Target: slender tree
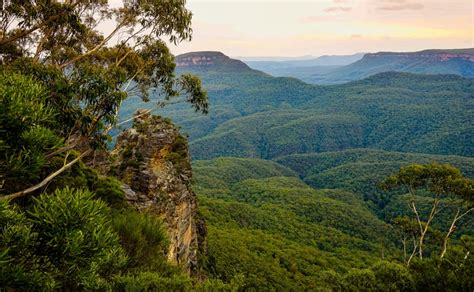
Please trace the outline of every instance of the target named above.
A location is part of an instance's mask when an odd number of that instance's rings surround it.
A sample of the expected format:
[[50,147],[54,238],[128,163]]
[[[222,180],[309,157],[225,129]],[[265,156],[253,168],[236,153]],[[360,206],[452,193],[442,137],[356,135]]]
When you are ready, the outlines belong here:
[[[407,266],[409,266],[413,258],[416,254],[418,246],[418,235],[419,231],[418,224],[416,221],[405,216],[401,216],[403,217],[398,217],[393,220],[393,224],[396,228],[396,230],[400,235],[403,248],[404,262]],[[411,251],[408,256],[408,249],[410,246],[411,241]]]
[[440,257],[443,258],[447,251],[448,242],[453,233],[457,230],[457,226],[462,219],[470,215],[474,210],[474,180],[467,178],[459,178],[451,181],[453,191],[457,198],[456,211],[451,222],[450,226],[443,239],[443,245]]
[[[43,179],[23,189],[9,189],[10,194],[0,197],[5,200],[20,197],[40,189],[57,176],[97,148],[104,147],[109,131],[117,122],[118,111],[124,99],[130,96],[139,96],[147,102],[152,95],[158,106],[163,106],[170,102],[189,102],[196,111],[207,113],[207,96],[198,78],[187,73],[176,77],[174,59],[165,42],[173,44],[190,40],[192,34],[191,23],[192,13],[185,8],[185,0],[123,0],[119,5],[112,5],[106,0],[14,0],[2,2],[0,14],[0,69],[5,75],[18,74],[30,77],[47,91],[43,104],[54,111],[57,124],[53,131],[64,140],[61,146],[45,150],[45,155],[51,162],[56,157],[65,157],[63,165],[43,175]],[[0,129],[1,140],[6,141],[7,130]],[[0,174],[7,185],[11,174]],[[19,153],[10,153],[0,159],[8,159]]]
[[[437,215],[443,208],[440,208],[440,203],[442,199],[450,199],[452,204],[456,204],[458,207],[450,228],[445,236],[441,256],[442,258],[446,252],[448,240],[456,228],[456,224],[459,220],[468,215],[473,211],[472,206],[463,211],[466,202],[474,197],[473,187],[473,180],[463,176],[459,169],[447,164],[435,164],[423,165],[415,164],[400,168],[399,172],[387,178],[382,185],[387,189],[399,188],[403,188],[409,192],[409,205],[415,215],[415,219],[418,225],[418,242],[417,246],[420,259],[423,259],[423,254],[424,242],[428,231]],[[427,191],[432,195],[433,201],[429,212],[426,218],[422,218],[417,206],[417,190]]]

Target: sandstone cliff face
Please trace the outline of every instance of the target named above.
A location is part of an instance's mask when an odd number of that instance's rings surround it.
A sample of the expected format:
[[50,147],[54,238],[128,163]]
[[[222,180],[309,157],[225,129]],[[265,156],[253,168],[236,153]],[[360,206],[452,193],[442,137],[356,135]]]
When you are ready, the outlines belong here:
[[176,66],[178,72],[182,71],[186,72],[187,69],[192,68],[196,69],[199,68],[208,70],[211,67],[222,70],[234,72],[241,69],[250,70],[250,68],[243,62],[239,60],[233,59],[227,56],[220,52],[203,51],[201,52],[193,52],[180,55],[176,56],[175,60]]
[[194,52],[192,53],[188,53],[177,56],[175,61],[177,67],[201,66],[205,66],[214,65],[215,63],[224,62],[231,59],[220,52]]
[[188,149],[187,141],[171,123],[161,118],[139,110],[136,114],[133,128],[126,130],[118,136],[117,143],[112,153],[116,159],[110,170],[125,183],[124,188],[127,200],[138,209],[142,211],[151,211],[162,217],[167,226],[170,242],[168,253],[169,261],[182,266],[192,273],[196,271],[198,253],[204,249],[204,240],[206,233],[205,223],[197,217],[197,208],[196,195],[192,190],[190,184],[192,173]]

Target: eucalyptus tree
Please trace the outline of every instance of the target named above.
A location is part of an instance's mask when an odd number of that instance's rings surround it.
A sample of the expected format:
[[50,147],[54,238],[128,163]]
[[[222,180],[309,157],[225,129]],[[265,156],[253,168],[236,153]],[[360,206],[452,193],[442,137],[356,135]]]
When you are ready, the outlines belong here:
[[[426,165],[415,164],[402,167],[399,172],[390,176],[382,183],[386,189],[403,188],[409,193],[409,199],[408,203],[414,215],[418,231],[414,232],[413,225],[408,222],[397,221],[403,225],[405,229],[409,229],[413,236],[418,241],[413,244],[414,248],[420,259],[423,259],[424,242],[428,232],[440,211],[444,209],[441,205],[442,201],[448,202],[456,210],[452,218],[450,227],[444,237],[440,257],[443,258],[446,253],[448,241],[456,229],[461,219],[468,217],[474,210],[473,206],[474,196],[474,180],[463,176],[460,170],[448,164],[440,164],[434,163]],[[417,202],[417,195],[419,191],[427,191],[432,197],[432,202],[429,212],[425,218],[420,214]],[[412,256],[406,261],[409,265]]]
[[[152,94],[158,106],[163,106],[170,102],[188,102],[197,111],[207,113],[208,105],[206,92],[202,89],[200,80],[195,76],[187,74],[176,76],[174,58],[167,45],[191,40],[192,31],[191,26],[192,13],[185,7],[185,0],[128,0],[118,1],[96,0],[12,0],[3,2],[0,14],[0,64],[3,77],[14,74],[25,75],[46,91],[43,106],[52,109],[56,126],[52,129],[64,142],[50,148],[43,155],[50,160],[57,156],[65,159],[63,165],[57,169],[52,169],[32,185],[25,189],[16,188],[0,190],[4,194],[3,199],[19,197],[45,186],[48,182],[95,149],[104,147],[109,131],[117,122],[119,109],[123,99],[136,94],[147,102]],[[12,153],[11,147],[2,147],[1,152],[10,151],[2,154],[0,159],[4,162],[21,153]],[[7,144],[8,125],[2,123],[0,131],[0,145]],[[2,185],[7,185],[11,175],[4,168],[1,175]],[[9,108],[6,104],[8,98],[2,98],[3,109]]]

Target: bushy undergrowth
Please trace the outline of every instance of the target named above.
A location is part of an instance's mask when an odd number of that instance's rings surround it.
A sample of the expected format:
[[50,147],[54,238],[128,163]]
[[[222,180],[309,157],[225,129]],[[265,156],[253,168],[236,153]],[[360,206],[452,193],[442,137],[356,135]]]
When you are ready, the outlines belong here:
[[92,193],[88,191],[65,188],[56,191],[52,194],[45,194],[34,200],[32,207],[25,212],[10,206],[6,202],[2,202],[0,207],[2,225],[0,246],[5,259],[2,263],[1,286],[14,288],[21,287],[28,289],[91,289],[107,287],[112,277],[124,267],[127,261],[127,257],[119,242],[118,236],[110,226],[109,210],[105,203],[94,199]]

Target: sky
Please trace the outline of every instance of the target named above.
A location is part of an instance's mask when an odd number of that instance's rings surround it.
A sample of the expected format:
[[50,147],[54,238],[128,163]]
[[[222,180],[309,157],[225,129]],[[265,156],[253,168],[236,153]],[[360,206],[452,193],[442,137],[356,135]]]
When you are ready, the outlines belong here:
[[182,42],[177,46],[169,45],[174,54],[204,50],[219,51],[234,57],[282,56],[286,57],[332,55],[350,54],[360,52],[395,51],[415,51],[425,49],[441,49],[474,47],[474,0],[308,0],[304,1],[278,0],[187,0],[187,7],[193,12],[193,38],[191,42]]

